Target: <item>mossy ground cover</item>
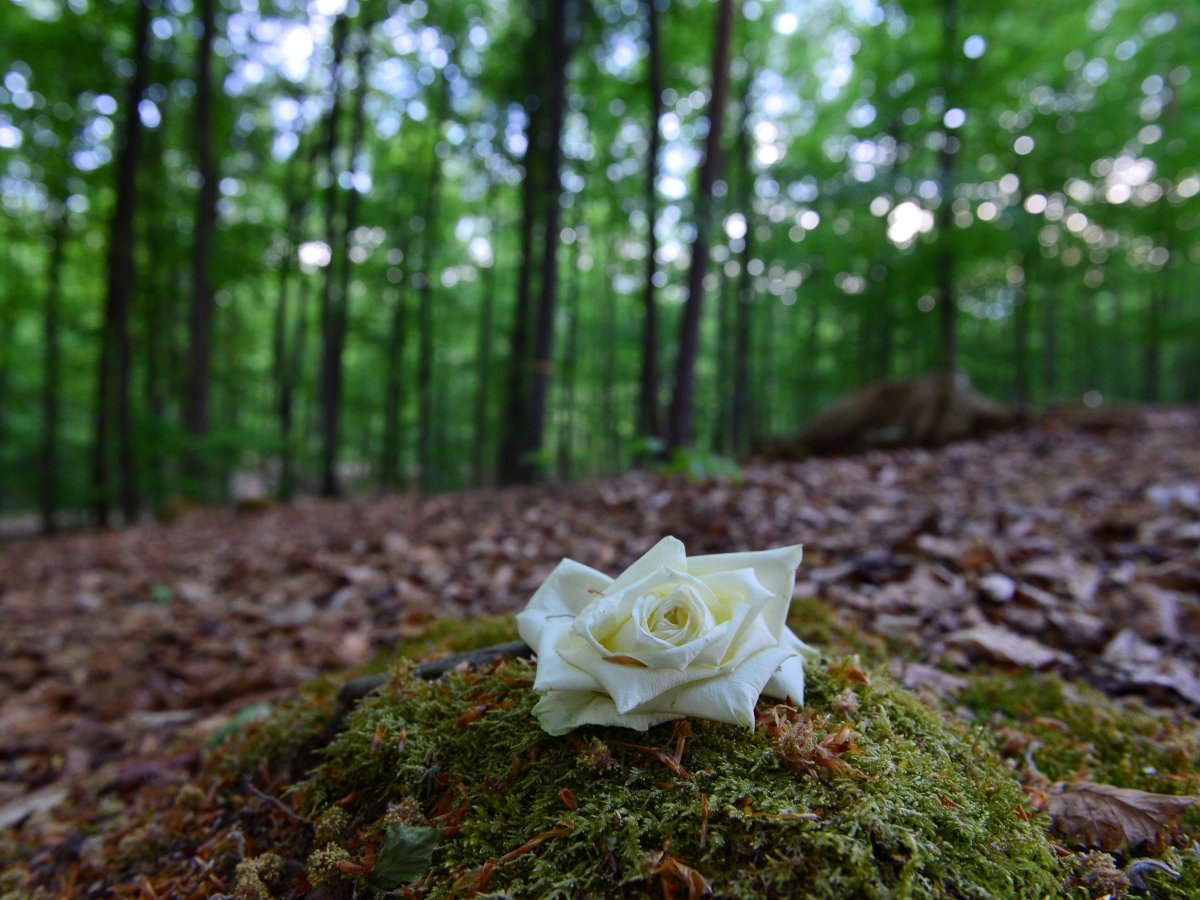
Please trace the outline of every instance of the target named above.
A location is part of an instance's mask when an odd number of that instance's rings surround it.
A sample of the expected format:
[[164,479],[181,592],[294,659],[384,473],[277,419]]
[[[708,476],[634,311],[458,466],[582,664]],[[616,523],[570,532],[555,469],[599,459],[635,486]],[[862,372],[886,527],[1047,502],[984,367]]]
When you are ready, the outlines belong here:
[[[92,849],[71,867],[11,868],[5,883],[20,895],[78,889],[180,896],[487,896],[689,895],[709,889],[721,896],[1096,896],[1129,890],[1128,857],[1075,851],[1037,811],[1037,791],[1057,779],[1088,775],[1099,781],[1167,793],[1196,793],[1200,731],[1191,719],[1154,713],[1049,676],[990,671],[972,674],[968,687],[943,710],[925,703],[877,669],[889,648],[864,640],[818,604],[801,603],[794,624],[820,634],[830,658],[811,670],[805,710],[761,703],[755,732],[703,721],[660,726],[646,733],[588,727],[562,739],[543,734],[531,716],[533,663],[514,660],[425,682],[413,678],[411,662],[377,661],[391,672],[385,690],[360,702],[332,741],[323,746],[337,691],[323,681],[261,721],[235,729],[212,748],[206,775],[169,798],[149,798],[138,813],[79,838]],[[1191,812],[1161,859],[1183,876],[1176,881],[1154,867],[1135,872],[1159,896],[1200,896],[1200,862],[1186,847],[1200,831]],[[409,659],[441,649],[467,649],[512,638],[511,620],[491,619],[476,623],[440,623],[396,654]]]

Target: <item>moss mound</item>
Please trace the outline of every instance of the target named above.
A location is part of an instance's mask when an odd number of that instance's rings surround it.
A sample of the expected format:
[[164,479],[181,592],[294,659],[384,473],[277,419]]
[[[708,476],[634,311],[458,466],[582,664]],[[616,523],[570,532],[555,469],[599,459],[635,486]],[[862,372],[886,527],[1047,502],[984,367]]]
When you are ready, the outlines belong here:
[[[322,680],[265,717],[238,717],[212,742],[204,773],[193,782],[140,793],[136,805],[81,829],[57,847],[0,854],[0,896],[102,895],[137,890],[157,896],[588,896],[592,895],[889,897],[956,896],[1121,896],[1140,888],[1162,897],[1194,897],[1200,892],[1200,858],[1192,848],[1200,823],[1192,809],[1155,860],[1087,851],[1048,831],[1050,817],[1033,812],[1051,780],[1088,776],[1107,783],[1175,794],[1200,790],[1200,728],[1192,718],[1157,712],[1048,675],[984,670],[972,673],[947,714],[848,657],[811,670],[806,709],[761,703],[754,732],[701,721],[664,725],[647,733],[590,727],[561,739],[542,734],[531,714],[533,664],[518,659],[422,682],[411,661],[394,659],[385,689],[360,701],[330,739],[338,686]],[[439,624],[398,650],[406,658],[503,642],[514,635],[511,618]],[[888,653],[818,603],[799,603],[792,616],[828,648],[884,660]]]
[[[410,887],[437,897],[482,891],[533,897],[713,891],[724,896],[1042,896],[1060,889],[1060,869],[1042,829],[1028,821],[1021,789],[1009,771],[967,733],[881,675],[869,676],[851,660],[812,672],[808,710],[762,704],[754,733],[707,721],[661,726],[644,735],[621,729],[588,728],[562,739],[543,734],[531,715],[533,667],[526,661],[511,661],[428,684],[399,669],[386,690],[361,702],[315,769],[294,787],[301,811],[316,824],[304,871],[296,871],[291,889],[302,889],[301,881],[380,895],[419,871]],[[269,727],[252,741],[270,754],[268,732],[289,732]],[[422,842],[437,844],[430,858]]]

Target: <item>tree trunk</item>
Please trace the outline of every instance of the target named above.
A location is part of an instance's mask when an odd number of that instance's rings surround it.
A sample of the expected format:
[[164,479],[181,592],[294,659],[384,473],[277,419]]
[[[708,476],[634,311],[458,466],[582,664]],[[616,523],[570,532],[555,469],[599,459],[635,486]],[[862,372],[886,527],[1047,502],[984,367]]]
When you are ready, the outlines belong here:
[[1030,398],[1028,364],[1029,324],[1029,297],[1026,287],[1028,280],[1027,263],[1029,258],[1022,249],[1019,253],[1016,265],[1023,274],[1023,280],[1021,284],[1014,286],[1013,307],[1013,386],[1014,402],[1019,406],[1028,405]]
[[[817,413],[818,405],[820,336],[822,308],[815,296],[809,305],[807,326],[805,338],[805,349],[801,372],[801,380],[802,410],[806,417]],[[817,273],[815,270],[809,279],[810,285],[816,278]]]
[[[174,210],[169,194],[156,189],[167,181],[166,168],[163,161],[169,124],[169,110],[164,109],[159,126],[146,132],[143,148],[144,163],[139,167],[139,209],[137,239],[144,248],[142,271],[146,273],[138,282],[134,304],[139,313],[135,340],[141,348],[141,373],[140,396],[147,427],[139,444],[142,493],[142,501],[155,513],[162,511],[169,488],[168,437],[173,422],[181,422],[181,414],[172,419],[171,396],[182,402],[187,389],[183,383],[173,379],[181,354],[176,351],[176,332],[187,332],[186,315],[180,317],[175,307],[175,294],[179,285],[190,278],[190,271],[181,275],[176,252],[177,237],[168,221],[168,210]],[[159,79],[170,79],[171,72],[163,72]]]
[[1043,402],[1055,399],[1057,395],[1059,375],[1057,364],[1057,312],[1055,298],[1057,292],[1043,291],[1042,308],[1042,372],[1044,393]]
[[[1163,334],[1164,309],[1166,302],[1164,291],[1157,286],[1151,290],[1146,311],[1147,316],[1143,340],[1143,399],[1150,403],[1157,403],[1161,400],[1162,360],[1161,346]],[[1165,277],[1160,273],[1159,278]]]
[[733,401],[732,354],[735,308],[737,302],[735,285],[731,296],[731,280],[722,266],[717,272],[718,286],[716,294],[717,310],[717,339],[716,344],[714,405],[715,409],[714,448],[718,453],[733,454],[732,435],[732,405]]
[[646,0],[645,5],[648,29],[648,80],[650,99],[649,141],[644,199],[647,228],[646,272],[643,293],[643,311],[642,360],[639,401],[639,434],[646,438],[661,439],[663,431],[659,392],[660,382],[659,343],[655,279],[657,268],[656,257],[658,246],[655,230],[657,215],[657,199],[656,182],[658,174],[661,139],[660,122],[663,111],[663,82],[657,0]]
[[522,444],[527,416],[530,331],[533,305],[532,294],[533,274],[537,265],[534,235],[538,219],[539,175],[537,147],[541,146],[544,112],[539,93],[543,82],[542,46],[545,36],[546,21],[543,17],[538,22],[525,53],[529,94],[525,102],[525,111],[528,119],[522,188],[522,216],[520,237],[521,259],[518,273],[514,313],[511,328],[503,430],[498,463],[498,478],[503,483],[515,482],[520,476]]
[[338,448],[340,432],[342,360],[341,356],[340,323],[344,298],[339,296],[340,284],[337,271],[344,260],[338,251],[342,236],[339,226],[337,158],[343,65],[348,35],[348,19],[344,15],[337,17],[332,30],[333,54],[330,67],[331,103],[326,122],[324,157],[329,177],[325,195],[324,234],[330,250],[330,261],[326,269],[321,304],[322,349],[320,375],[320,395],[322,446],[320,494],[325,497],[336,497],[340,495],[337,467]]
[[[937,212],[938,250],[936,260],[936,269],[939,315],[939,368],[944,373],[953,373],[957,366],[957,351],[955,277],[957,260],[953,242],[953,218],[952,203],[955,189],[957,152],[952,143],[956,139],[947,130],[939,155],[939,180],[940,202]],[[950,107],[955,85],[955,60],[958,49],[956,0],[942,0],[942,59],[941,80],[945,106]]]
[[[485,450],[488,438],[488,409],[493,361],[495,304],[495,257],[501,232],[498,218],[494,214],[491,223],[491,233],[494,246],[492,263],[483,269],[481,277],[482,306],[476,348],[477,390],[475,401],[472,448],[473,485],[480,487],[486,483]],[[487,209],[495,211],[497,200],[496,182],[488,186]]]
[[295,312],[295,324],[290,350],[285,361],[287,370],[281,385],[279,403],[281,454],[279,496],[284,499],[290,499],[294,494],[298,481],[296,466],[297,448],[294,436],[295,404],[296,391],[301,384],[307,352],[307,343],[309,324],[309,298],[311,281],[306,278],[300,282]]
[[[279,265],[278,278],[278,295],[274,320],[273,349],[273,369],[276,391],[276,408],[279,419],[279,479],[276,491],[278,498],[285,501],[292,499],[295,487],[294,458],[292,444],[292,432],[296,367],[293,362],[295,351],[294,341],[288,341],[291,324],[290,291],[297,247],[308,205],[306,181],[299,170],[303,145],[297,147],[288,161],[285,172],[284,191],[287,214],[283,255]],[[296,314],[302,318],[305,312],[301,308]]]
[[[8,409],[8,394],[13,358],[13,341],[0,342],[0,409]],[[17,305],[11,293],[0,302],[0,334],[12,334],[17,316]],[[0,416],[0,461],[3,457],[8,436],[7,421],[4,416]],[[5,467],[0,466],[0,512],[4,509],[6,499],[5,490],[7,488]],[[5,271],[12,271],[12,241],[5,241]]]
[[381,482],[384,489],[395,490],[402,486],[404,428],[403,423],[403,387],[405,363],[407,286],[402,283],[397,286],[392,308],[385,354],[385,378],[384,417],[381,456]]
[[726,100],[728,91],[729,57],[733,16],[733,0],[719,0],[712,65],[712,92],[708,117],[709,128],[705,143],[705,157],[700,169],[698,191],[696,197],[696,231],[687,285],[687,297],[682,316],[673,400],[670,412],[668,443],[672,449],[690,446],[692,439],[697,356],[705,277],[707,273],[713,201],[712,190],[721,170],[721,144]]
[[537,315],[532,376],[518,478],[522,482],[533,482],[541,475],[539,461],[544,445],[546,404],[553,361],[554,330],[557,302],[557,254],[561,217],[561,141],[565,116],[567,85],[567,67],[572,47],[568,32],[570,15],[574,8],[572,0],[550,3],[549,22],[549,65],[545,76],[548,84],[547,123],[539,153],[543,160],[544,180],[540,199],[543,205],[544,246],[541,256],[541,294]]
[[109,454],[111,419],[115,415],[117,432],[117,459],[120,478],[120,502],[125,522],[135,521],[138,510],[135,451],[132,426],[130,317],[135,279],[134,249],[138,170],[142,137],[142,122],[137,109],[148,84],[150,7],[148,0],[138,3],[134,30],[133,61],[134,69],[127,92],[124,126],[119,141],[116,166],[117,175],[116,200],[110,225],[105,309],[99,356],[92,465],[93,511],[96,523],[103,528],[109,524],[111,497]]
[[193,125],[196,164],[201,183],[198,191],[193,238],[192,267],[193,293],[189,319],[190,337],[188,360],[188,387],[184,402],[184,426],[189,438],[189,448],[185,458],[185,474],[188,492],[201,499],[208,495],[207,479],[210,475],[205,444],[210,427],[210,411],[213,321],[215,306],[210,264],[212,243],[215,229],[218,179],[212,138],[213,100],[212,71],[212,49],[215,27],[215,0],[199,0],[201,32],[197,53],[196,90]]
[[[433,318],[435,270],[438,233],[437,225],[440,205],[441,162],[437,153],[439,128],[433,128],[422,213],[424,224],[421,242],[422,251],[421,280],[418,285],[418,348],[417,371],[418,419],[417,450],[420,487],[426,491],[433,489],[436,481],[434,468],[435,448],[434,428],[436,424],[434,370],[435,335]],[[438,99],[436,120],[440,123],[446,112],[449,100],[449,85],[443,78]]]
[[[616,380],[612,375],[618,371],[617,358],[618,332],[618,310],[619,296],[613,288],[611,278],[606,274],[601,301],[604,305],[604,313],[602,338],[601,369],[606,375],[601,379],[600,408],[600,422],[603,439],[603,455],[609,472],[618,471],[621,464],[621,452],[616,399]],[[601,271],[608,273],[610,254],[602,262]]]
[[62,284],[62,275],[69,224],[67,209],[56,200],[51,207],[50,253],[48,261],[47,288],[44,305],[42,405],[42,443],[40,459],[39,502],[41,532],[48,535],[56,532],[59,497],[58,467],[59,445],[61,371],[61,335],[60,331]]
[[742,97],[742,120],[737,143],[740,171],[738,205],[745,219],[745,225],[735,297],[732,371],[733,379],[730,443],[733,454],[741,454],[747,450],[751,442],[752,398],[750,379],[751,310],[755,301],[753,278],[748,269],[753,258],[754,234],[753,194],[749,126],[749,89],[752,79],[748,77]]
[[566,296],[567,332],[561,367],[561,406],[563,413],[563,422],[558,434],[557,475],[560,480],[570,480],[573,476],[573,463],[576,451],[575,429],[576,417],[576,389],[578,377],[579,337],[579,320],[581,285],[581,272],[578,266],[579,246],[578,240],[574,245],[569,270],[571,274]]

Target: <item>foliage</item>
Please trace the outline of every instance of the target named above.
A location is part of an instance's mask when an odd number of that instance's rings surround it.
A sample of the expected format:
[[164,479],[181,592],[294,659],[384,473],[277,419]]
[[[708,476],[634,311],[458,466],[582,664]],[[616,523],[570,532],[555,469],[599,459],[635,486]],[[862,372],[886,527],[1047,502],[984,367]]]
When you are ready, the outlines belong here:
[[[294,457],[300,490],[316,486],[322,320],[317,309],[332,270],[349,274],[341,458],[343,481],[358,490],[413,483],[442,488],[491,480],[504,414],[513,289],[522,261],[519,229],[534,54],[522,54],[543,4],[446,2],[219,5],[213,138],[219,154],[219,228],[210,262],[216,293],[212,432],[200,439],[184,435],[191,241],[197,184],[193,132],[197,11],[189,4],[153,5],[150,85],[136,110],[125,109],[135,11],[126,5],[20,1],[0,11],[0,173],[6,214],[0,253],[0,510],[30,510],[41,494],[76,517],[97,495],[90,468],[108,225],[116,205],[114,162],[122,122],[137,114],[147,130],[138,179],[137,290],[130,322],[135,473],[149,506],[161,509],[176,495],[287,494],[282,460]],[[1197,39],[1197,16],[1143,0],[985,6],[930,0],[861,4],[747,0],[736,28],[726,175],[715,190],[718,219],[699,364],[700,453],[741,454],[758,438],[787,433],[838,395],[872,377],[923,373],[935,363],[939,258],[952,251],[961,362],[985,393],[1022,400],[1196,400],[1200,390],[1195,294],[1197,247],[1196,85],[1189,54]],[[670,371],[694,229],[694,173],[706,128],[711,5],[661,0],[666,115],[650,124],[645,4],[604,0],[579,5],[563,150],[559,268],[563,295],[546,439],[535,459],[543,475],[573,476],[620,469],[643,457],[635,422],[646,232],[658,230],[663,371]],[[644,159],[650,127],[663,132],[658,222],[645,221]],[[351,234],[328,234],[326,203],[358,204]],[[218,478],[198,485],[183,469],[188,453],[203,455]],[[331,68],[337,22],[350,29],[346,65]],[[364,85],[362,141],[352,153],[357,85]],[[284,431],[280,397],[294,379],[294,425]],[[938,166],[944,148],[953,148],[955,183],[943,185]],[[948,203],[954,227],[939,235],[931,224]],[[945,9],[957,6],[954,45],[946,45]],[[54,280],[61,279],[61,316],[50,316]],[[749,332],[737,340],[737,308],[745,305]],[[45,350],[54,335],[62,350],[56,366]],[[733,394],[744,371],[749,395]]]

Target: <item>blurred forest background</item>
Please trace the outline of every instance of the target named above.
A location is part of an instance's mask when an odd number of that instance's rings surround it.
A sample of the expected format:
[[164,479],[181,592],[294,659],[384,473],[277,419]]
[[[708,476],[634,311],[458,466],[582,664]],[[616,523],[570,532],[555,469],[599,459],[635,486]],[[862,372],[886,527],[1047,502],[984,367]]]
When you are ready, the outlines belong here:
[[841,394],[871,380],[962,368],[986,394],[1018,403],[1196,402],[1200,397],[1200,116],[1196,115],[1200,8],[1139,0],[964,2],[960,0],[411,0],[13,0],[0,10],[0,513],[37,515],[42,528],[134,520],[186,497],[214,503],[249,494],[342,493],[573,478],[620,470],[668,449],[713,459],[745,453],[766,437],[790,433]]

